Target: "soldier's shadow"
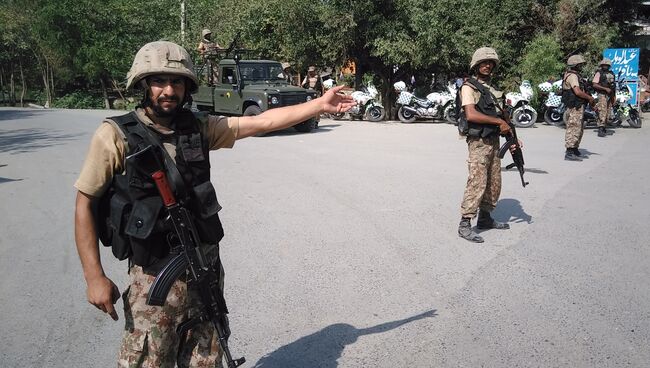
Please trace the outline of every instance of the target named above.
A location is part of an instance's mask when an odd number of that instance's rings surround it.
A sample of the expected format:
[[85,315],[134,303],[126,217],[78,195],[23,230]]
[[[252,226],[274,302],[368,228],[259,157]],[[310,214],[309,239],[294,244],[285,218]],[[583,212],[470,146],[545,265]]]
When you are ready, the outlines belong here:
[[496,207],[491,214],[493,218],[497,221],[506,223],[511,222],[518,223],[525,222],[529,224],[532,223],[532,216],[526,213],[521,204],[518,200],[510,198],[505,198],[499,200]]
[[415,316],[400,320],[389,322],[366,328],[358,329],[351,325],[343,323],[339,323],[328,326],[319,331],[281,347],[263,357],[255,364],[254,368],[334,368],[338,366],[337,360],[340,358],[345,346],[356,342],[360,336],[385,332],[411,322],[424,318],[437,316],[436,310],[431,310]]

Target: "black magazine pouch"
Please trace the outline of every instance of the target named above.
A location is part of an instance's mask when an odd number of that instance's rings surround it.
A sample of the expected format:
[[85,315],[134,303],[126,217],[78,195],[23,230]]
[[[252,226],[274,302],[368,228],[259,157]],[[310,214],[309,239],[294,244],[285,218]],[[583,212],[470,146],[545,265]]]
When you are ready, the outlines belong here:
[[210,244],[216,244],[221,240],[224,234],[222,226],[219,218],[218,213],[222,208],[218,202],[215,190],[211,182],[207,181],[198,185],[193,188],[196,199],[197,211],[193,212],[199,214],[200,218],[196,219],[195,224],[201,238],[202,242]]

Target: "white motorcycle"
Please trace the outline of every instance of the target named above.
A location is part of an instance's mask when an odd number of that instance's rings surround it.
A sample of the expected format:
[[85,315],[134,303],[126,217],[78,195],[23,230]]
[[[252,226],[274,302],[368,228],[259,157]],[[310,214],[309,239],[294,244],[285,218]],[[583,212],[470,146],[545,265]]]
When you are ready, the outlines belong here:
[[378,94],[377,90],[372,84],[366,87],[364,86],[361,90],[355,91],[351,94],[351,96],[357,104],[348,111],[348,113],[352,119],[358,118],[374,122],[377,122],[383,120],[385,116],[385,110],[383,106],[375,100]]
[[544,119],[547,124],[555,126],[560,126],[564,124],[563,115],[566,108],[562,102],[561,97],[557,92],[561,90],[562,80],[559,80],[553,83],[546,82],[539,84],[538,87],[541,92],[548,94],[543,106],[544,114]]
[[[406,90],[406,84],[401,81],[393,85],[396,92],[399,94],[396,102],[399,107],[398,112],[398,118],[403,123],[411,123],[420,118],[444,119],[451,123],[455,123],[454,112],[454,108],[455,94],[452,94],[451,89],[446,92],[434,92],[427,95],[427,98],[420,98],[411,93]],[[452,87],[448,86],[448,89]]]
[[441,92],[433,92],[426,96],[427,99],[433,102],[438,106],[442,106],[442,116],[448,123],[453,124],[457,124],[457,118],[455,114],[455,102],[457,91],[456,85],[450,81],[447,86],[447,91]]
[[[632,90],[623,78],[616,81],[616,100],[612,108],[612,116],[610,123],[616,126],[620,126],[623,122],[627,122],[630,127],[635,128],[641,128],[642,122],[638,110],[629,103],[632,96]],[[620,72],[619,77],[620,79]]]
[[517,127],[525,128],[533,126],[537,119],[537,113],[530,104],[530,100],[533,95],[533,89],[530,82],[528,80],[524,80],[519,88],[521,92],[511,92],[506,94],[506,106],[507,106],[511,116],[511,120],[515,125]]

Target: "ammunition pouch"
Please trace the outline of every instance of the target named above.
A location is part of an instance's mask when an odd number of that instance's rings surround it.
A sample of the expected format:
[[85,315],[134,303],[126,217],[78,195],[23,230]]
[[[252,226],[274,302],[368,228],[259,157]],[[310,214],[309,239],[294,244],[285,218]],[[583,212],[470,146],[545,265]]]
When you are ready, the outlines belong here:
[[[142,168],[141,163],[126,159],[124,174],[115,175],[110,186],[98,202],[96,220],[99,239],[106,246],[110,246],[115,257],[121,260],[129,258],[132,264],[142,266],[147,273],[155,274],[164,265],[177,241],[173,227],[166,218],[167,214],[153,179],[144,174],[150,168]],[[218,202],[216,193],[210,179],[209,148],[207,141],[203,138],[198,125],[189,111],[180,121],[176,121],[176,163],[172,161],[153,132],[138,121],[134,113],[111,118],[122,131],[128,142],[128,155],[152,145],[161,162],[165,162],[164,167],[179,204],[187,208],[192,216],[202,244],[216,244],[223,238],[223,229],[218,214],[221,208]]]
[[[468,121],[465,116],[464,109],[461,107],[459,111],[458,128],[460,134],[464,136],[473,137],[485,137],[497,135],[501,132],[497,125],[479,124]],[[488,88],[483,85],[475,78],[469,78],[464,85],[467,85],[474,89],[479,91],[480,95],[479,101],[475,106],[476,109],[483,114],[491,116],[498,117],[499,115],[497,110],[495,98]],[[456,100],[456,106],[461,106],[460,95],[460,90],[459,88]]]

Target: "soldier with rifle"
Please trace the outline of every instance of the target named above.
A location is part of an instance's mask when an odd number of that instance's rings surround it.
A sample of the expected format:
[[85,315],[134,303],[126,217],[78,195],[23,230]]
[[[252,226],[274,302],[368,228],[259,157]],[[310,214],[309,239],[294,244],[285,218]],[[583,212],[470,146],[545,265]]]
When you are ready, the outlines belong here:
[[599,67],[594,76],[592,81],[592,85],[598,94],[597,104],[596,107],[598,111],[598,137],[606,137],[607,135],[606,125],[608,120],[612,104],[616,101],[616,89],[615,76],[611,70],[612,60],[605,58],[600,62]]
[[228,368],[240,366],[244,359],[232,359],[227,342],[230,332],[226,315],[228,311],[223,296],[223,272],[219,256],[219,245],[223,232],[218,213],[221,208],[210,179],[209,150],[232,148],[236,140],[264,132],[286,128],[317,114],[344,112],[355,104],[350,98],[338,94],[340,88],[334,88],[321,97],[302,104],[268,110],[258,116],[236,117],[197,115],[186,108],[199,85],[187,50],[171,42],[159,41],[144,45],[137,53],[127,77],[127,88],[141,89],[143,97],[135,111],[106,119],[95,132],[85,161],[76,184],[75,239],[87,287],[87,298],[90,303],[114,319],[119,319],[114,305],[120,295],[117,287],[103,271],[97,239],[111,248],[116,258],[129,260],[129,285],[122,295],[126,325],[118,360],[118,367],[220,367],[223,355]]
[[589,103],[592,107],[595,106],[595,99],[586,92],[586,84],[580,73],[586,62],[582,55],[577,54],[569,57],[567,61],[567,68],[563,76],[562,89],[562,101],[567,108],[565,115],[567,118],[565,120],[566,127],[565,134],[565,160],[572,161],[582,161],[582,154],[579,149],[584,130],[583,123],[585,103]]
[[[476,217],[478,211],[477,229],[510,229],[508,224],[495,221],[490,214],[497,204],[501,189],[501,169],[499,153],[499,135],[511,136],[505,147],[515,153],[521,154],[521,144],[513,133],[513,129],[499,112],[499,102],[494,95],[498,92],[490,84],[493,73],[498,66],[499,58],[495,50],[489,47],[482,47],[475,51],[470,63],[470,77],[462,85],[458,93],[456,106],[459,110],[459,133],[466,138],[469,153],[468,166],[469,174],[461,206],[461,218],[458,231],[460,237],[472,242],[481,243],[485,240],[472,229],[471,220]],[[523,155],[520,162],[520,172],[523,176]]]

